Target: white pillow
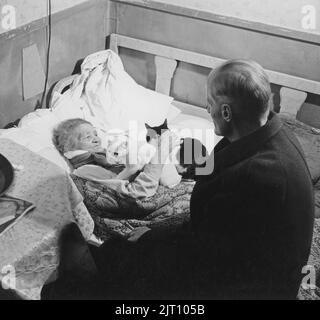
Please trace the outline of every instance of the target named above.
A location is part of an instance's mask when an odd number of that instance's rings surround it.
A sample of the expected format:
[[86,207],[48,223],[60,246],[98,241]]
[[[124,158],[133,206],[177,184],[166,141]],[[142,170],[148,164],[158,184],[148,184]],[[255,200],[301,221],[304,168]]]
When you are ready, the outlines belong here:
[[82,118],[90,122],[101,132],[106,132],[111,129],[128,130],[130,121],[137,121],[139,127],[143,128],[145,123],[155,126],[163,123],[165,119],[172,120],[182,111],[172,105],[173,98],[153,91],[145,88],[137,84],[129,74],[125,71],[120,57],[110,50],[106,50],[92,54],[86,58],[82,65],[82,74],[76,77],[70,89],[60,96],[56,94],[54,100],[53,110],[55,114],[60,120],[64,120],[72,118]]
[[29,114],[22,118],[19,124],[19,127],[7,130],[2,134],[2,138],[7,138],[21,145],[43,157],[52,162],[64,170],[70,173],[70,168],[68,164],[55,147],[52,140],[52,134],[53,128],[61,121],[54,113],[47,109],[40,109]]
[[49,122],[50,123],[50,127],[54,125],[59,120],[53,116],[52,112],[48,109],[39,109],[26,115],[21,119],[18,126],[19,128],[28,127],[32,127],[32,123],[35,121],[39,121],[40,119],[46,126]]
[[90,112],[91,116],[94,116],[99,123],[98,128],[106,130],[115,129],[128,130],[130,121],[137,121],[140,127],[146,122],[152,126],[161,124],[168,116],[173,117],[180,112],[172,107],[173,98],[153,91],[145,88],[137,84],[131,76],[125,71],[121,60],[119,56],[110,50],[106,50],[91,55],[86,58],[82,65],[82,73],[80,77],[76,79],[70,89],[73,99],[80,96],[85,102]]
[[66,161],[56,149],[53,144],[49,145],[49,141],[48,141],[47,137],[42,137],[38,133],[34,131],[29,128],[12,128],[14,129],[9,129],[2,133],[1,138],[9,139],[19,144],[41,156],[45,158],[58,166],[67,172],[71,172],[71,169]]
[[75,96],[69,91],[71,90],[67,90],[64,94],[57,94],[56,92],[56,102],[53,107],[52,110],[53,113],[61,122],[66,120],[78,118],[85,119],[86,115],[86,105],[83,99]]
[[[172,99],[169,97],[144,88],[140,86],[132,87],[130,91],[127,87],[126,89],[120,82],[115,85],[121,85],[121,90],[119,90],[116,102],[117,107],[115,108],[116,112],[119,116],[119,127],[123,129],[128,129],[130,121],[136,121],[140,125],[147,123],[151,126],[158,126],[162,124],[168,116],[172,107],[171,103]],[[117,125],[114,122],[112,126]]]
[[15,129],[11,129],[7,130],[7,132],[2,134],[1,137],[9,139],[23,146],[36,153],[43,148],[48,146],[48,141],[47,137],[44,137],[40,135],[36,132],[29,128],[13,128]]
[[53,145],[52,138],[52,132],[55,126],[56,126],[60,123],[60,119],[52,112],[48,109],[41,109],[36,111],[29,114],[21,119],[18,127],[22,129],[27,129],[31,132],[37,133],[38,138],[33,141],[32,140],[32,144],[38,144],[40,149]]
[[179,108],[175,107],[172,103],[170,107],[167,115],[167,119],[168,123],[174,121],[182,112]]

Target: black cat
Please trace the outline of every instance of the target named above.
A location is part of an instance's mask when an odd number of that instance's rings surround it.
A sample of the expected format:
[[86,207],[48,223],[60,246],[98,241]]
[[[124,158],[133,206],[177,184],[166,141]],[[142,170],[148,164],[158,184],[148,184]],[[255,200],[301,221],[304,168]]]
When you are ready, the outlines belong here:
[[169,130],[168,125],[167,118],[164,123],[162,125],[158,126],[152,127],[147,124],[145,124],[146,128],[147,128],[147,132],[146,137],[147,142],[150,142],[152,139],[158,137],[156,136],[160,136],[165,132]]
[[[200,168],[205,166],[206,160],[209,156],[208,152],[205,146],[201,142],[200,140],[192,138],[185,138],[181,140],[181,146],[179,151],[176,156],[179,163],[179,173],[183,179],[192,180],[197,180],[198,178],[196,175],[196,168]],[[167,120],[167,118],[162,125],[158,126],[152,127],[146,124],[147,132],[146,138],[148,142],[155,137],[160,136],[165,132],[169,130]]]

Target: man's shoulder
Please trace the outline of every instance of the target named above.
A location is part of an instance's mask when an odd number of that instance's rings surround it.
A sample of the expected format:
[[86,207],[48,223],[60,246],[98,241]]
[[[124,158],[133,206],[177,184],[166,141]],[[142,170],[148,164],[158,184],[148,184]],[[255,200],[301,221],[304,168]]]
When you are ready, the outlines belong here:
[[309,179],[309,175],[307,166],[302,149],[298,141],[290,131],[283,129],[257,152],[246,161],[246,171],[252,181],[256,183],[263,183],[271,186],[277,184],[287,184],[289,180],[304,179]]
[[270,188],[281,188],[286,186],[287,182],[287,174],[285,165],[282,160],[279,154],[278,154],[272,150],[265,150],[256,154],[249,159],[246,164],[246,169],[247,181],[253,188],[260,187],[267,189]]

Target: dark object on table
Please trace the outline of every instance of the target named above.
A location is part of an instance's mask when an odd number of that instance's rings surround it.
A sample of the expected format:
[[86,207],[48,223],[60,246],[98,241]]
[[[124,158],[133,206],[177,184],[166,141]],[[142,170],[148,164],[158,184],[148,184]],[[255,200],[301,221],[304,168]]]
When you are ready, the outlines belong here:
[[12,182],[14,177],[14,170],[11,164],[5,157],[0,154],[0,196],[8,189]]

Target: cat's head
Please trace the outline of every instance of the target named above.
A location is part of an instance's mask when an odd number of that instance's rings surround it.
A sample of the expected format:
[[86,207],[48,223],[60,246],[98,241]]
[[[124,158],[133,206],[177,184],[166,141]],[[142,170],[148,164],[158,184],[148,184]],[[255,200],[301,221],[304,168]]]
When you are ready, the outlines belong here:
[[160,134],[161,134],[161,130],[169,130],[168,125],[168,123],[167,118],[164,122],[164,123],[159,126],[151,126],[146,123],[145,125],[148,130],[153,130]]
[[153,127],[147,124],[145,124],[147,131],[147,136],[146,134],[147,142],[151,142],[149,141],[157,136],[161,136],[161,134],[170,129],[168,127],[168,123],[167,118],[162,125],[158,126],[153,126]]

